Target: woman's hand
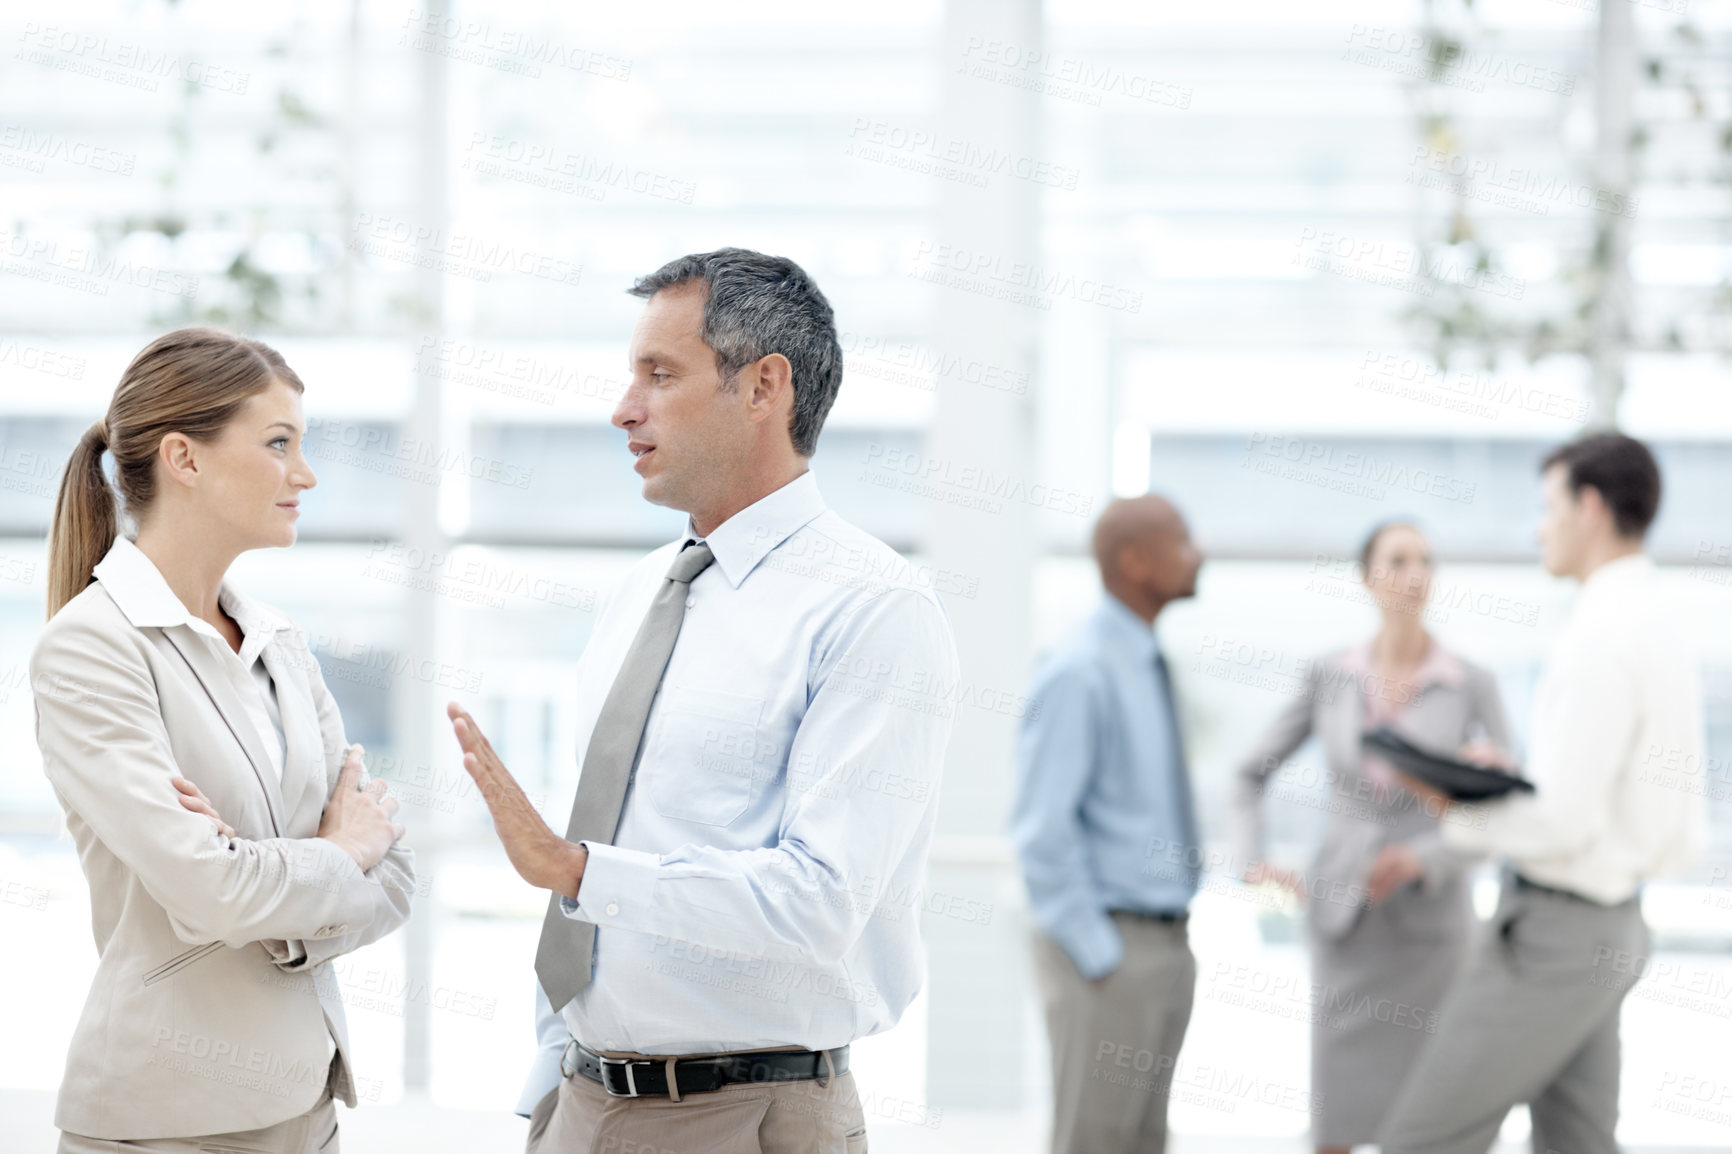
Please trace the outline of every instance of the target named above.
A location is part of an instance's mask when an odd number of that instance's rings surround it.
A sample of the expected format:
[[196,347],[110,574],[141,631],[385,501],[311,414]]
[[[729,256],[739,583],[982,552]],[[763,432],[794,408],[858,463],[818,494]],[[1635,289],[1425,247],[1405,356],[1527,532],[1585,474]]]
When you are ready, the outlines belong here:
[[230,839],[236,838],[236,831],[224,821],[220,814],[195,783],[179,775],[172,778],[172,783],[180,795],[179,799],[183,807],[193,812],[203,814],[212,820],[223,837]]
[[398,808],[397,799],[387,796],[387,782],[377,778],[362,787],[360,781],[363,766],[361,745],[354,745],[349,748],[336,788],[323,813],[317,835],[336,844],[351,856],[364,873],[377,864],[405,831],[403,826],[390,820]]
[[1297,872],[1263,862],[1258,862],[1251,865],[1244,875],[1244,882],[1253,885],[1268,883],[1289,890],[1296,898],[1303,900],[1306,896],[1306,890],[1302,876]]
[[1425,871],[1422,861],[1411,848],[1403,844],[1390,844],[1382,847],[1373,864],[1367,885],[1367,898],[1370,904],[1377,904],[1399,889],[1423,877]]

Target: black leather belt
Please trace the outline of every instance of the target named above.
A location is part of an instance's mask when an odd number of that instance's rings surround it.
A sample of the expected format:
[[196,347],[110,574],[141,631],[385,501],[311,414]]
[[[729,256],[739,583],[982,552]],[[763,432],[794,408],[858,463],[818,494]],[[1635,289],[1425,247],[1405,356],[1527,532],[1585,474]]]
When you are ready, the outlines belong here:
[[1173,924],[1187,921],[1189,916],[1187,911],[1171,912],[1161,912],[1124,909],[1109,909],[1108,914],[1123,914],[1137,919],[1154,921],[1166,924]]
[[1580,902],[1587,902],[1591,904],[1597,904],[1579,894],[1532,881],[1518,872],[1512,871],[1511,875],[1516,889],[1527,890],[1565,898]]
[[[711,1092],[731,1084],[793,1081],[845,1075],[849,1068],[849,1047],[845,1045],[828,1051],[831,1067],[826,1066],[825,1051],[766,1051],[681,1058],[673,1062],[678,1094]],[[667,1059],[609,1058],[590,1050],[573,1040],[562,1054],[561,1070],[567,1076],[580,1075],[599,1083],[608,1094],[620,1097],[668,1096]]]

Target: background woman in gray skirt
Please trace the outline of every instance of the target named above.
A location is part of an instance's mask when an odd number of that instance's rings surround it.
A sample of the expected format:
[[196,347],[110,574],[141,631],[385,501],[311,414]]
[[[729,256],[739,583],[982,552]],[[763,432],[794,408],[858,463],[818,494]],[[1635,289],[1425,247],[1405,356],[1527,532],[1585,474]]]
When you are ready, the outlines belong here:
[[[1473,739],[1508,748],[1507,724],[1492,674],[1444,649],[1425,631],[1422,620],[1434,569],[1428,541],[1412,523],[1386,522],[1373,530],[1360,552],[1363,579],[1381,613],[1381,627],[1372,640],[1313,662],[1305,693],[1284,710],[1240,766],[1233,786],[1237,861],[1248,864],[1244,880],[1287,885],[1304,901],[1315,1001],[1312,1029],[1313,1142],[1327,1153],[1374,1141],[1386,1111],[1435,1025],[1435,1013],[1464,956],[1472,920],[1466,872],[1472,863],[1443,845],[1434,812],[1397,781],[1387,763],[1361,746],[1361,733],[1386,723],[1424,747],[1452,751]],[[1311,867],[1302,874],[1265,862],[1262,818],[1265,786],[1276,770],[1313,733],[1321,744],[1330,790],[1324,835]]]

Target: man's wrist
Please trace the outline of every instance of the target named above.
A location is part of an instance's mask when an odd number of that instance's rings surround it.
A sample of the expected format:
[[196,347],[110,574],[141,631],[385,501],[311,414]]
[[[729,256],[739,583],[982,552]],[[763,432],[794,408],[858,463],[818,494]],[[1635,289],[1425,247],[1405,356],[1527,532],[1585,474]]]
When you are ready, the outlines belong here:
[[555,884],[551,887],[569,899],[577,900],[588,855],[587,847],[580,843],[562,842],[563,848],[558,856],[558,864]]

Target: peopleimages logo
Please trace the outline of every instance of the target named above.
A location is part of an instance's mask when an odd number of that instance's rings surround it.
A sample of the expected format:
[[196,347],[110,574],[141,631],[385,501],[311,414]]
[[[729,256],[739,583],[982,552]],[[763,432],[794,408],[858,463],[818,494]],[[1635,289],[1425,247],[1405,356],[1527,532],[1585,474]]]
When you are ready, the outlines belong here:
[[874,442],[867,447],[861,481],[995,514],[1002,513],[1005,502],[1020,502],[1036,507],[1086,518],[1092,506],[1093,496],[1073,490],[998,473],[981,466]]
[[1431,297],[1440,285],[1480,292],[1502,299],[1521,300],[1525,296],[1526,280],[1470,261],[1462,262],[1449,247],[1430,255],[1401,243],[1306,226],[1302,228],[1291,263],[1308,269]]
[[0,228],[0,272],[99,296],[107,296],[110,288],[115,285],[145,289],[191,300],[197,293],[199,279],[179,271],[126,260],[81,243],[62,246],[58,238],[25,234]]
[[[1474,157],[1422,144],[1417,146],[1409,162],[1408,183],[1418,183],[1423,169],[1454,182],[1452,191],[1498,204],[1546,214],[1554,207],[1563,206],[1615,215],[1636,216],[1638,197],[1595,185],[1576,182],[1524,166],[1511,166],[1495,158]],[[1498,197],[1472,196],[1472,189],[1477,185]]]
[[1347,38],[1349,47],[1342,53],[1342,60],[1389,72],[1482,93],[1490,81],[1565,96],[1574,92],[1576,75],[1499,53],[1480,51],[1456,39],[1410,29],[1354,24]]
[[649,197],[691,205],[697,188],[695,182],[630,166],[623,162],[541,143],[477,131],[472,132],[461,166],[477,172],[581,196],[593,200],[604,200],[608,189],[623,189]]
[[51,132],[37,132],[23,125],[9,124],[0,127],[0,153],[14,153],[24,160],[29,171],[44,172],[49,160],[116,175],[131,176],[136,163],[136,154],[111,149]]
[[540,78],[545,65],[553,74],[570,73],[623,82],[630,80],[632,61],[605,52],[569,43],[529,30],[495,26],[491,22],[459,18],[444,10],[410,8],[401,23],[397,45],[532,78]]
[[838,335],[840,345],[847,359],[847,372],[852,375],[863,375],[929,392],[936,391],[940,380],[954,380],[996,391],[1025,395],[1029,389],[1031,374],[1027,371],[930,348],[920,343],[843,330]]
[[348,244],[356,252],[401,264],[429,268],[486,283],[496,271],[512,272],[557,283],[576,285],[582,280],[583,265],[519,245],[465,231],[452,231],[389,215],[360,212],[355,215]]
[[25,46],[14,57],[49,67],[155,93],[162,82],[239,95],[247,93],[252,74],[210,64],[175,52],[118,40],[75,29],[26,21],[18,40]]
[[1473,503],[1477,484],[1433,470],[1419,468],[1307,438],[1255,432],[1249,436],[1242,465],[1272,476],[1305,482],[1347,493],[1382,500],[1391,489],[1433,496],[1445,500]]
[[987,187],[992,176],[1009,177],[1068,191],[1075,190],[1080,174],[1079,169],[998,147],[867,117],[856,117],[845,155],[918,173],[956,179],[977,187]]
[[1591,403],[1583,397],[1538,388],[1533,385],[1468,369],[1445,370],[1434,361],[1398,353],[1368,349],[1362,358],[1354,387],[1411,400],[1448,410],[1496,421],[1502,414],[1519,412],[1579,424],[1586,423]]
[[1129,72],[1117,66],[973,34],[967,38],[958,71],[974,79],[985,80],[1095,107],[1101,106],[1105,95],[1120,96],[1136,101],[1182,110],[1189,109],[1194,90],[1140,72]]
[[922,241],[916,248],[913,276],[929,282],[969,291],[1049,311],[1055,297],[1130,313],[1140,313],[1144,294],[1031,262],[1008,260],[999,255],[955,245]]
[[11,364],[23,370],[74,380],[82,380],[87,364],[86,359],[36,345],[23,344],[14,339],[0,338],[0,366]]
[[442,475],[453,474],[525,490],[533,479],[533,467],[527,467],[446,447],[413,438],[400,437],[390,428],[325,418],[313,418],[308,421],[309,456],[325,458],[426,483],[435,483]]

